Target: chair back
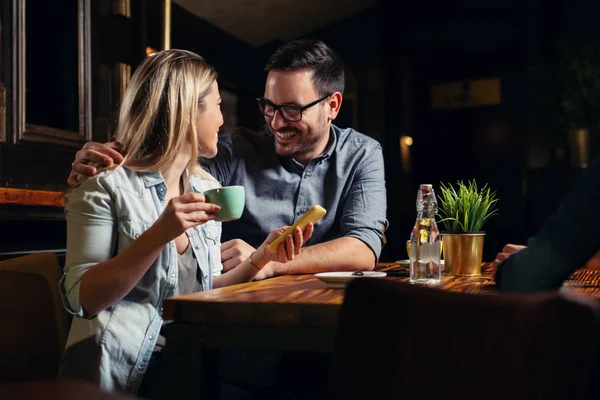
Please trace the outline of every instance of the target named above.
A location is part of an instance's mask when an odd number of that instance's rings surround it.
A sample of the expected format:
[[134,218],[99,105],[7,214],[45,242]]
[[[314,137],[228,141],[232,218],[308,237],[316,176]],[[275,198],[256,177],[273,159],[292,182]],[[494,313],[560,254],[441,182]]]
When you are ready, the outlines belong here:
[[88,400],[135,400],[140,398],[126,393],[110,392],[100,388],[96,385],[92,383],[84,381],[62,379],[51,381],[33,381],[5,384],[0,386],[0,399],[5,400],[79,400],[83,399]]
[[60,361],[67,338],[69,327],[68,316],[62,304],[59,291],[59,282],[61,275],[61,269],[56,255],[52,253],[37,253],[0,262],[0,318],[2,325],[0,332],[0,382],[11,382],[40,379],[55,379]]
[[385,280],[359,279],[349,285],[341,308],[334,359],[334,374],[331,388],[332,398],[339,399],[505,399],[509,398],[546,399],[575,399],[587,397],[597,365],[599,324],[596,305],[579,302],[558,293],[522,295],[480,295],[457,293]]

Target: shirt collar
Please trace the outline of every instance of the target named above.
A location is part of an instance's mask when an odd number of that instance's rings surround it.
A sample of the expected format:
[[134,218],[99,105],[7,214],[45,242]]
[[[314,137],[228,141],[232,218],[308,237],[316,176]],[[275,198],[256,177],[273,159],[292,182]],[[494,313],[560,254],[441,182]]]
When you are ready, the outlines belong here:
[[159,171],[154,171],[156,172],[140,172],[141,175],[142,173],[142,178],[144,182],[145,188],[149,188],[150,187],[155,186],[161,183],[164,183],[164,179],[162,175]]
[[[163,177],[161,173],[157,171],[158,172],[139,172],[144,175],[142,177],[144,181],[145,187],[146,188],[160,184],[165,182]],[[190,170],[186,167],[183,173],[184,174],[184,178],[188,176]],[[191,176],[190,185],[195,188],[194,181],[194,176]]]
[[[204,191],[201,186],[199,180],[200,182],[200,178],[196,175],[192,175],[190,178],[189,184],[192,191],[200,193],[203,193]],[[184,173],[185,175],[186,177],[188,173],[188,171],[187,167]]]
[[328,144],[325,150],[321,155],[316,158],[316,160],[324,159],[328,159],[333,153],[337,145],[337,140],[338,132],[339,128],[332,124],[330,130],[330,137],[328,143]]

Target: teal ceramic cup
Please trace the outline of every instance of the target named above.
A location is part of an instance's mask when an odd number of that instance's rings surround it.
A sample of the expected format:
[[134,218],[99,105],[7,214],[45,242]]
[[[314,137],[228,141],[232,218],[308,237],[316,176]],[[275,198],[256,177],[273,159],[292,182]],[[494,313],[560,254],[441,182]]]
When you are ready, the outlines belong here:
[[216,188],[203,192],[206,202],[218,205],[221,207],[221,211],[217,213],[217,221],[225,222],[239,219],[243,212],[245,204],[245,190],[243,186],[228,186],[226,187]]

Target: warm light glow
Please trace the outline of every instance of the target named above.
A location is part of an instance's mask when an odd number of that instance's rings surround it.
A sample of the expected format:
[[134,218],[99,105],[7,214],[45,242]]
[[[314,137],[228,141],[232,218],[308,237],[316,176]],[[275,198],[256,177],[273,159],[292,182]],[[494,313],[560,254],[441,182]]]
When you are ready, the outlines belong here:
[[410,174],[411,164],[411,154],[410,148],[413,144],[413,140],[411,136],[405,135],[401,135],[399,139],[400,151],[400,156],[402,167],[405,174]]
[[146,56],[149,56],[154,54],[157,53],[157,50],[149,46],[147,46],[146,49]]

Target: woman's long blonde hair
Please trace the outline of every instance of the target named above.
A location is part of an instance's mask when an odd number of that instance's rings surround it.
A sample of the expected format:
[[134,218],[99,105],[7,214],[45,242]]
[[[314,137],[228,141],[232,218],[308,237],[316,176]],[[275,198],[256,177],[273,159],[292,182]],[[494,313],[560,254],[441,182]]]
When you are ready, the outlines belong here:
[[146,58],[138,67],[133,75],[122,101],[115,138],[122,146],[123,162],[120,164],[137,171],[159,171],[172,164],[183,146],[187,145],[188,133],[191,126],[191,158],[187,170],[191,172],[187,177],[183,187],[188,188],[190,175],[195,174],[207,179],[216,180],[198,165],[198,143],[196,125],[196,117],[203,112],[204,101],[211,88],[212,83],[217,79],[217,73],[202,57],[190,51],[172,49],[158,52]]

